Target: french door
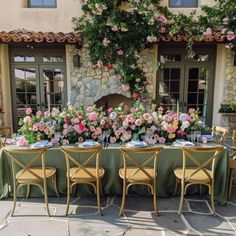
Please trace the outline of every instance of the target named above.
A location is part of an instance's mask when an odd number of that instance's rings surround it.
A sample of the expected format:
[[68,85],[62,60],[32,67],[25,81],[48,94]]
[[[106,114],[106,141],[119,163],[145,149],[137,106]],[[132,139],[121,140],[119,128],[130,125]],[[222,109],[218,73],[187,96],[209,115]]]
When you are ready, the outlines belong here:
[[199,109],[202,121],[211,126],[212,114],[212,105],[214,78],[214,50],[210,49],[206,49],[196,50],[196,54],[194,58],[186,59],[184,50],[179,49],[173,50],[174,54],[164,49],[160,50],[159,60],[164,61],[164,68],[158,72],[158,84],[157,91],[159,103],[166,108],[168,108],[176,111],[185,112],[190,108]]
[[66,81],[65,74],[66,76],[64,54],[57,51],[49,53],[50,52],[35,51],[37,52],[18,51],[14,50],[11,54],[11,71],[12,85],[13,115],[14,127],[16,130],[19,119],[25,116],[25,108],[30,107],[32,108],[33,112],[40,110],[44,111],[49,110],[53,107],[62,108],[66,103]]

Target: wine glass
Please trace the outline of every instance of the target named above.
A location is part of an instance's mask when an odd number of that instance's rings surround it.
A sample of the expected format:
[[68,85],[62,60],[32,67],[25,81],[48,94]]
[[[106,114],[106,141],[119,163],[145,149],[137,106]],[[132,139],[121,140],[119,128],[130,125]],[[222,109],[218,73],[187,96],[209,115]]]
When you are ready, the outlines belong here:
[[201,142],[200,141],[201,135],[201,131],[195,131],[197,140],[197,143]]

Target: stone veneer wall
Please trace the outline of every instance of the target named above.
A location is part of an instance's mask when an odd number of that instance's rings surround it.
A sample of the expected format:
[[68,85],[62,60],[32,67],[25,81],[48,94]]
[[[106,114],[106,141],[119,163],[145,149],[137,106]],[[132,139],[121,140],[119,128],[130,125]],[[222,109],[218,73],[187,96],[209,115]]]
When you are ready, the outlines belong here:
[[[234,64],[234,56],[236,56],[236,54],[235,53],[231,51],[226,49],[227,50],[226,55],[226,59],[225,61],[226,65],[225,78],[223,78],[224,80],[224,92],[223,99],[222,103],[225,103],[236,102],[236,67]],[[236,116],[234,115],[227,115],[223,114],[222,117],[221,124],[224,128],[225,127],[232,129],[236,129]]]
[[[90,60],[88,49],[88,44],[84,43],[82,49],[77,49],[73,46],[70,46],[69,53],[70,68],[71,74],[70,76],[71,80],[71,92],[70,101],[72,105],[79,106],[84,106],[86,107],[94,104],[98,100],[104,96],[111,94],[120,94],[130,98],[130,92],[123,92],[120,81],[117,81],[114,69],[108,69],[108,67],[104,67],[101,69],[93,66]],[[141,56],[138,62],[140,66],[144,71],[146,75],[148,82],[147,88],[148,92],[148,97],[151,101],[153,94],[153,76],[155,68],[154,55],[153,57],[154,49],[145,49],[141,54]],[[80,68],[73,68],[73,55],[78,54],[80,57]]]

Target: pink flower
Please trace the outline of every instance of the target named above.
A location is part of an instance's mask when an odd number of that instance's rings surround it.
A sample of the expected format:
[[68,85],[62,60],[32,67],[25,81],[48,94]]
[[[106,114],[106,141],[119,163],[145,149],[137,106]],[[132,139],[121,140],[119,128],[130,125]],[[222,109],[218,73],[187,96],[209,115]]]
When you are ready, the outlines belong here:
[[109,108],[108,110],[108,114],[112,113],[113,112],[113,108]]
[[236,36],[235,35],[233,31],[228,31],[227,34],[227,40],[231,41],[235,39]]
[[118,130],[115,131],[115,136],[118,137],[121,135],[121,132]]
[[36,112],[36,117],[39,118],[42,116],[42,110],[41,112],[40,110]]
[[45,111],[44,113],[45,117],[49,117],[50,115],[50,111]]
[[142,80],[139,78],[137,78],[136,81],[138,83]]
[[115,137],[111,136],[110,139],[110,143],[112,144],[117,142],[115,141],[117,141]]
[[62,142],[63,145],[65,145],[69,144],[69,141],[67,139],[63,139]]
[[136,112],[136,108],[134,107],[131,108],[131,113],[135,113]]
[[102,132],[101,128],[99,127],[97,127],[95,131],[95,133],[97,136],[101,134]]
[[159,137],[158,141],[160,142],[158,143],[163,143],[161,144],[165,143],[166,139],[163,137]]
[[51,139],[50,141],[53,145],[57,143],[57,140],[55,138],[51,138]]
[[86,109],[88,113],[91,113],[93,111],[93,107],[89,106],[91,107],[89,107]]
[[106,122],[103,118],[102,120],[101,118],[100,125],[104,126]]
[[166,29],[165,27],[161,27],[159,30],[160,33],[165,33]]
[[122,84],[122,87],[123,91],[128,92],[130,90],[130,86],[127,84]]
[[229,19],[230,18],[226,17],[222,20],[224,25],[227,25],[229,23]]
[[88,115],[88,119],[91,121],[95,121],[99,118],[98,117],[97,113],[93,112],[89,114]]
[[188,111],[190,113],[194,113],[196,110],[193,108],[189,108]]
[[83,137],[79,137],[78,140],[79,143],[82,143],[84,141]]
[[176,132],[176,128],[172,125],[171,124],[167,125],[166,129],[169,134],[172,134]]
[[133,130],[137,127],[133,124],[130,126],[131,130]]
[[178,130],[177,133],[178,135],[183,136],[185,135],[185,132],[182,130]]
[[20,137],[17,143],[18,146],[24,146],[28,145],[27,141],[24,137]]
[[96,128],[93,126],[91,126],[90,129],[91,132],[95,132]]
[[204,33],[203,31],[203,35],[207,36],[211,36],[213,34],[212,29],[208,27]]
[[103,62],[100,60],[98,60],[96,65],[97,65],[98,68],[102,68],[103,66]]
[[34,125],[32,130],[35,132],[39,131],[38,130],[38,126]]
[[111,41],[106,38],[103,39],[103,44],[105,47],[109,46],[110,42]]
[[127,122],[132,123],[134,122],[134,117],[133,119],[132,114],[129,114],[129,116],[128,114],[126,118]]
[[30,115],[32,113],[32,109],[33,108],[29,107],[27,108],[26,109],[26,115]]
[[145,113],[144,115],[143,113],[143,117],[145,121],[148,121],[150,118],[151,117],[149,113]]
[[132,98],[136,99],[139,98],[139,94],[137,93],[133,93]]
[[142,120],[141,119],[137,119],[135,122],[136,127],[137,126],[141,126],[142,124]]
[[98,136],[94,133],[91,135],[92,139],[96,139],[97,137]]
[[158,112],[162,114],[164,110],[164,108],[163,107],[159,107],[158,110]]
[[75,130],[80,134],[84,132],[85,130],[85,126],[83,124],[79,124],[75,126]]
[[157,16],[156,14],[156,20],[164,24],[167,24],[168,22],[168,21],[164,15]]
[[117,51],[117,55],[122,56],[124,53],[124,51],[120,49],[120,50]]
[[122,76],[120,75],[116,75],[116,80],[121,81],[122,80]]

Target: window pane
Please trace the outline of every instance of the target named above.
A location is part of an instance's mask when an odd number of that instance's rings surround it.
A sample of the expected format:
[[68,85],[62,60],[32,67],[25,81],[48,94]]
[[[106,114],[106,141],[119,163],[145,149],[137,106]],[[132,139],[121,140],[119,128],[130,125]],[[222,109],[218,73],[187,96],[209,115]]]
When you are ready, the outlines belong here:
[[47,62],[54,63],[63,62],[63,56],[43,56],[43,62]]
[[28,0],[29,2],[28,6],[33,8],[36,7],[56,7],[56,0]]
[[194,7],[194,8],[198,7],[198,0],[169,0],[169,7],[190,7],[188,8]]

